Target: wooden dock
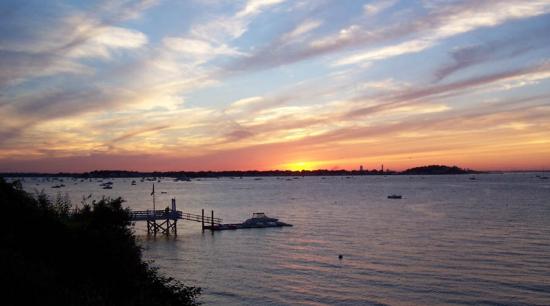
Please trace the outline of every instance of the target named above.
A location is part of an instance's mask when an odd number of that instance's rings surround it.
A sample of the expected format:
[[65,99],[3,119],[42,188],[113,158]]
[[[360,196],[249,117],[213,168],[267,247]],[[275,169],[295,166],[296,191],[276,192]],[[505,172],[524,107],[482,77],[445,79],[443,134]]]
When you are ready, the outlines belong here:
[[175,199],[172,199],[172,209],[158,210],[146,210],[130,211],[130,218],[132,222],[143,221],[147,222],[147,228],[148,234],[156,235],[158,233],[167,235],[172,234],[177,235],[177,220],[184,220],[197,222],[201,222],[203,230],[209,227],[213,228],[222,224],[223,219],[214,217],[214,210],[211,211],[211,216],[205,216],[203,208],[201,215],[188,213],[176,210]]
[[172,209],[167,208],[163,210],[146,210],[130,211],[130,217],[133,222],[143,221],[147,222],[147,230],[148,234],[157,235],[158,233],[166,235],[172,234],[177,235],[177,220],[184,220],[196,222],[200,222],[202,226],[202,230],[209,230],[213,231],[255,228],[282,227],[293,226],[273,218],[268,218],[262,213],[255,213],[254,216],[261,215],[263,219],[258,219],[262,222],[249,222],[249,220],[256,220],[253,218],[248,220],[243,223],[227,224],[223,224],[223,219],[214,217],[214,212],[212,209],[210,216],[205,216],[205,211],[203,208],[200,215],[180,211],[176,209],[175,199],[172,199]]

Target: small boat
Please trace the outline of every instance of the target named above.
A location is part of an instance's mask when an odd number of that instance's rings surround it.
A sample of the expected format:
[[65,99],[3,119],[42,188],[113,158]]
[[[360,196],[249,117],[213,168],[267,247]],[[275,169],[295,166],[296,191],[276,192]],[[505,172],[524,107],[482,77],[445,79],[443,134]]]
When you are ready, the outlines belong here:
[[105,182],[99,185],[101,187],[103,187],[103,189],[112,189],[112,187],[113,183],[109,181],[110,182]]
[[185,176],[180,176],[182,177],[177,177],[173,180],[176,182],[181,181],[191,181],[191,179],[190,178]]
[[390,199],[402,199],[402,195],[392,194],[393,195],[388,195],[387,198]]
[[263,212],[256,212],[258,213],[253,213],[252,218],[247,219],[243,223],[233,224],[217,224],[213,226],[205,226],[205,229],[218,230],[230,230],[250,228],[258,228],[281,227],[285,227],[287,226],[291,228],[292,224],[282,222],[275,218],[268,217]]
[[257,213],[253,213],[252,218],[247,219],[247,220],[242,223],[244,227],[275,227],[286,226],[290,226],[292,225],[282,222],[278,221],[278,219],[269,217],[264,214],[266,213],[260,212],[255,212]]
[[131,185],[136,185],[136,181],[134,180],[132,180]]

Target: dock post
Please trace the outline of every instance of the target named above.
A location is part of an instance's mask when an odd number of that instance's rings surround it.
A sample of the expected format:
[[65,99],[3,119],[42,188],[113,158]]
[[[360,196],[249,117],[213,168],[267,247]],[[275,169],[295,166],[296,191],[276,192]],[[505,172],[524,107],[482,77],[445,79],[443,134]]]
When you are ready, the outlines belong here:
[[175,197],[171,199],[172,208],[171,206],[172,211],[171,211],[170,215],[173,219],[173,231],[174,235],[177,235],[177,221],[178,217],[176,205],[176,199]]
[[204,233],[204,209],[202,209],[202,230]]
[[215,211],[211,210],[211,228],[212,232],[214,228],[214,212]]

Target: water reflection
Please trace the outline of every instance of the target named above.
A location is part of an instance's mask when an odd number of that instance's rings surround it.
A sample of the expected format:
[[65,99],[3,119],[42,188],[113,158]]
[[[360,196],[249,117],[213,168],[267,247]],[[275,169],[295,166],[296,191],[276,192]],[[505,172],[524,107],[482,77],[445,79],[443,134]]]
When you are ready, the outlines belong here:
[[[508,174],[504,175],[478,175],[474,182],[466,176],[409,177],[405,176],[338,178],[307,177],[289,181],[275,178],[214,179],[186,182],[163,181],[155,185],[158,190],[157,204],[167,206],[172,197],[177,198],[178,210],[200,214],[201,209],[212,210],[227,223],[240,222],[258,210],[295,225],[291,228],[254,229],[210,233],[201,231],[200,223],[178,222],[178,236],[149,238],[143,224],[137,224],[135,230],[139,235],[146,256],[168,274],[185,282],[202,286],[204,290],[203,302],[213,305],[259,305],[302,304],[306,305],[393,304],[484,304],[488,302],[499,304],[546,304],[550,299],[550,230],[549,181],[533,179],[533,174]],[[81,182],[64,187],[74,202],[79,202],[83,195],[93,194],[94,199],[103,195],[122,196],[133,209],[150,209],[150,182],[138,182],[132,187],[130,179],[114,179],[112,190],[101,190],[97,182]],[[57,183],[27,180],[25,188],[35,188],[37,183],[51,194],[56,193],[47,185]],[[397,192],[404,195],[402,200],[387,199],[387,195]]]

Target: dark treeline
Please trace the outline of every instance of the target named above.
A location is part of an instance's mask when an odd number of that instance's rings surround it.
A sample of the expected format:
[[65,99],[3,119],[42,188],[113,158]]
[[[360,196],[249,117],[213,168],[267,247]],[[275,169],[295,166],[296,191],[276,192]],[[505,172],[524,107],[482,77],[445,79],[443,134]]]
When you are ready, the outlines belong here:
[[456,174],[479,173],[481,172],[466,169],[462,169],[455,166],[451,167],[439,165],[433,165],[413,168],[400,172],[394,171],[388,169],[383,171],[381,170],[324,170],[326,169],[297,171],[285,170],[278,170],[260,171],[256,170],[244,171],[179,171],[157,172],[143,172],[119,170],[99,170],[83,173],[57,173],[53,174],[41,173],[4,173],[0,175],[6,177],[41,177],[45,176],[56,177],[100,178],[113,178],[122,177],[127,178],[150,177],[196,178],[229,177],[258,177],[281,176],[344,176],[367,175],[386,175],[409,174],[422,174],[426,175],[439,174]]
[[47,173],[0,173],[0,176],[9,177],[41,177],[45,176],[56,177],[100,178],[105,178],[109,177],[114,178],[118,177],[123,178],[156,177],[172,177],[177,178],[181,177],[196,178],[223,177],[255,177],[278,176],[336,176],[359,175],[380,175],[395,174],[396,172],[389,170],[382,171],[376,170],[367,170],[363,171],[353,170],[321,170],[303,170],[299,171],[283,170],[275,170],[261,171],[257,170],[239,171],[179,171],[157,172],[143,172],[119,170],[99,170],[83,173],[65,173],[63,172],[51,174]]
[[431,166],[426,166],[411,168],[401,172],[401,174],[410,175],[438,175],[461,174],[469,174],[482,173],[474,170],[467,169],[463,169],[456,166],[451,167],[440,165],[429,165]]
[[34,196],[22,190],[19,181],[9,184],[0,177],[0,207],[3,217],[3,227],[0,233],[0,280],[2,284],[2,305],[197,305],[196,297],[200,294],[200,288],[188,287],[172,279],[163,276],[147,262],[143,261],[141,251],[131,230],[128,211],[122,207],[123,199],[105,199],[85,205],[77,211],[72,211],[70,203],[66,197],[60,197],[51,201],[43,192]]

